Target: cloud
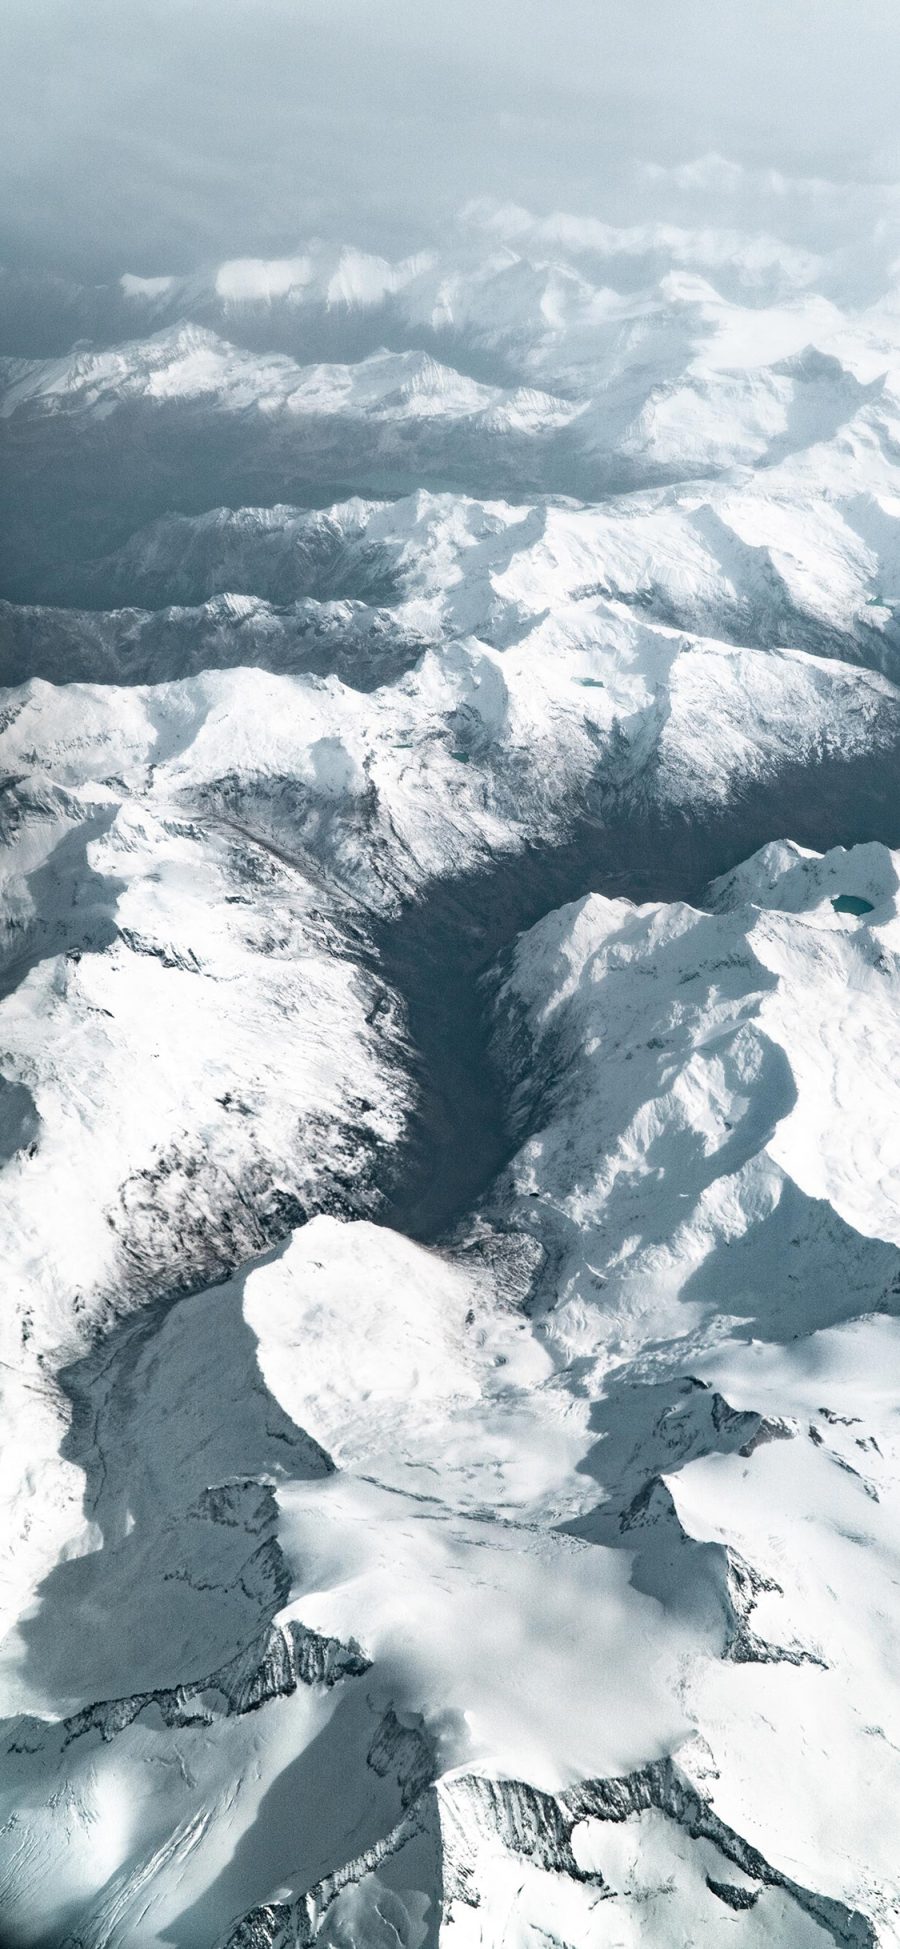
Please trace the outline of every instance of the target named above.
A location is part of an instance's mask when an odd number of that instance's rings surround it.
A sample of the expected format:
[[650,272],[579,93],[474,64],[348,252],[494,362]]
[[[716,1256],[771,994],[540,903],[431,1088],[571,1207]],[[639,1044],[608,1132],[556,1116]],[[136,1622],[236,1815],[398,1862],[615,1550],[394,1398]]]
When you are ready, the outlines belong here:
[[[443,0],[439,8],[411,0],[114,0],[4,0],[5,97],[0,125],[0,163],[5,185],[0,255],[18,262],[64,263],[84,274],[118,273],[126,262],[144,277],[216,262],[291,257],[304,236],[350,237],[393,258],[423,245],[451,212],[473,196],[560,210],[622,226],[678,219],[678,199],[696,201],[702,226],[728,198],[741,205],[740,230],[768,228],[744,219],[752,198],[828,206],[830,184],[883,182],[900,150],[895,105],[900,19],[895,0],[754,0],[556,0]],[[820,247],[797,216],[790,244]]]
[[838,186],[826,178],[789,176],[774,168],[750,168],[716,152],[711,152],[674,165],[644,164],[642,173],[647,182],[683,191],[729,197],[751,194],[778,197],[793,195],[821,198],[835,195]]
[[165,275],[149,278],[145,278],[124,272],[119,280],[124,297],[140,300],[153,300],[167,296],[173,288],[175,281],[171,276]]
[[463,223],[523,248],[551,250],[555,247],[574,254],[582,253],[605,258],[658,259],[668,264],[707,270],[727,268],[731,274],[752,284],[775,281],[793,288],[811,284],[824,270],[821,255],[765,234],[754,234],[714,225],[694,229],[656,220],[630,225],[615,225],[593,217],[561,212],[539,217],[517,205],[495,205],[484,198],[468,205],[462,214]]
[[215,294],[227,302],[269,300],[284,296],[307,285],[313,274],[312,259],[307,255],[276,259],[243,258],[226,261],[219,267],[215,281]]

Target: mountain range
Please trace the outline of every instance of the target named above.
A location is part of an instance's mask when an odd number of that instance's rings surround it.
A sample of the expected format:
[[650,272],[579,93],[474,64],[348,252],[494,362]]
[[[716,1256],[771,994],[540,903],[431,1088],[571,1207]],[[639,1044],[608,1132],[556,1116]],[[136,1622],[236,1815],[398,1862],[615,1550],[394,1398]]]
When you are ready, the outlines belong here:
[[295,256],[87,287],[11,271],[0,282],[0,874],[0,1202],[3,1248],[0,1614],[0,1938],[24,1949],[618,1949],[637,1943],[885,1949],[900,1941],[893,1807],[900,1791],[896,1572],[900,1527],[900,309],[893,289],[853,308],[814,254],[768,237],[552,220],[481,206],[452,241],[398,263],[314,243]]

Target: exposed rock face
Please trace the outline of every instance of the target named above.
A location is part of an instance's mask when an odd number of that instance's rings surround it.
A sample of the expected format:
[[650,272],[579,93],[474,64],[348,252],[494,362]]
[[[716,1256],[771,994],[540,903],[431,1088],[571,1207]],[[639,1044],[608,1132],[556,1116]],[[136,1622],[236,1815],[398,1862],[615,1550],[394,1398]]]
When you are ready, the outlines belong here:
[[[561,1797],[539,1795],[518,1781],[497,1782],[466,1774],[429,1791],[382,1844],[306,1894],[298,1904],[264,1905],[245,1916],[223,1940],[221,1949],[302,1949],[318,1941],[341,1942],[344,1928],[364,1912],[358,1896],[378,1879],[389,1896],[391,1886],[383,1871],[424,1839],[437,1855],[435,1886],[439,1891],[430,1940],[445,1942],[465,1915],[490,1904],[492,1889],[482,1878],[506,1856],[520,1864],[519,1902],[505,1926],[535,1926],[521,1874],[523,1866],[557,1882],[557,1900],[568,1883],[585,1892],[582,1942],[596,1941],[598,1901],[619,1909],[622,1891],[611,1884],[597,1866],[583,1867],[576,1856],[588,1828],[641,1823],[651,1811],[664,1816],[674,1835],[694,1844],[701,1861],[714,1848],[724,1871],[738,1871],[739,1881],[706,1876],[705,1887],[716,1900],[739,1913],[753,1909],[770,1894],[784,1899],[784,1920],[792,1916],[798,1942],[818,1940],[875,1949],[878,1937],[862,1915],[804,1888],[783,1875],[721,1821],[668,1760],[621,1779],[590,1781]],[[669,1865],[675,1870],[665,1891],[675,1921],[680,1893],[673,1884],[682,1863],[673,1837]],[[396,1910],[381,1913],[404,1941],[413,1915],[397,1900]],[[717,1924],[714,1901],[706,1913],[693,1911],[693,1924],[711,1944]],[[474,1939],[486,1945],[493,1938],[478,1924]]]
[[166,1726],[211,1723],[219,1713],[238,1714],[254,1711],[274,1699],[292,1694],[298,1683],[331,1686],[346,1677],[362,1675],[370,1666],[357,1645],[343,1646],[335,1639],[323,1638],[290,1620],[285,1626],[273,1625],[243,1653],[203,1681],[165,1691],[155,1691],[90,1706],[64,1722],[67,1741],[96,1729],[104,1740],[111,1739],[147,1709],[155,1706]]

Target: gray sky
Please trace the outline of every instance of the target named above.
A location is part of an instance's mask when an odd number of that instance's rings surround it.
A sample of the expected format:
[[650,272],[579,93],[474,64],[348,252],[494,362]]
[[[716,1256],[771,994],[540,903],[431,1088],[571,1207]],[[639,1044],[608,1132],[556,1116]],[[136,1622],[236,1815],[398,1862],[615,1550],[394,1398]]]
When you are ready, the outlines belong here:
[[[900,7],[895,0],[3,0],[0,38],[5,110],[0,118],[0,256],[8,262],[56,263],[85,277],[129,268],[144,273],[187,269],[227,255],[288,251],[311,232],[393,249],[419,242],[467,198],[484,195],[623,220],[650,215],[680,216],[688,193],[694,217],[721,212],[721,187],[684,186],[644,168],[718,152],[746,165],[851,180],[899,177]],[[821,227],[832,220],[821,197],[781,202],[782,230]],[[750,179],[730,196],[741,219],[772,215]]]

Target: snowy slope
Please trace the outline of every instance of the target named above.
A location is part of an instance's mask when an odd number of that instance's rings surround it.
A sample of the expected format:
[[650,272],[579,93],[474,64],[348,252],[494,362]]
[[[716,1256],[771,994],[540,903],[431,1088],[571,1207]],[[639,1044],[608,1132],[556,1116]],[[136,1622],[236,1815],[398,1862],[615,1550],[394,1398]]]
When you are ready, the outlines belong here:
[[[483,211],[466,236],[393,266],[353,250],[318,266],[313,258],[224,263],[213,282],[127,279],[105,298],[110,322],[69,356],[47,361],[7,360],[4,413],[31,402],[52,410],[103,411],[113,397],[207,397],[237,408],[251,395],[265,411],[292,402],[294,411],[319,403],[355,411],[470,413],[504,410],[504,389],[464,372],[478,362],[539,391],[533,409],[550,423],[577,415],[619,431],[623,453],[659,457],[675,438],[683,462],[698,451],[734,465],[786,432],[808,446],[887,397],[898,370],[897,312],[892,295],[853,308],[816,289],[817,261],[774,243],[735,286],[741,246],[733,233],[667,231],[589,235],[573,221],[542,229],[521,212]],[[347,341],[351,322],[356,335],[352,362],[324,359],[301,367],[276,342]],[[253,350],[262,336],[274,349]]]
[[892,653],[892,597],[899,570],[897,501],[891,496],[802,492],[780,468],[764,478],[725,488],[711,484],[622,496],[595,507],[562,501],[518,505],[420,493],[389,505],[355,501],[312,513],[290,508],[217,509],[200,516],[169,516],[136,533],[113,556],[68,571],[70,588],[92,607],[198,604],[226,591],[284,604],[305,600],[368,600],[395,607],[416,600],[438,610],[444,627],[509,637],[537,627],[551,608],[558,621],[615,618],[614,603],[637,610],[641,618],[761,647],[792,646],[878,663]]
[[0,565],[0,1238],[3,1254],[0,1653],[0,1936],[23,1949],[543,1949],[691,1943],[882,1948],[900,1942],[893,1808],[900,1790],[897,1657],[900,947],[897,757],[900,740],[900,314],[884,268],[854,304],[840,263],[762,232],[551,217],[478,205],[439,248],[396,262],[318,245],[185,278],[130,275],[92,292],[55,287],[34,345],[29,280],[0,279],[3,561]]
[[[196,729],[196,714],[183,693],[168,716],[134,710],[135,692],[117,716],[119,747],[114,756],[103,691],[86,698],[47,690],[47,698],[68,699],[53,761],[6,789],[7,850],[3,883],[3,1164],[0,1186],[8,1303],[4,1314],[5,1542],[13,1610],[55,1532],[60,1498],[77,1494],[77,1476],[56,1454],[63,1408],[54,1375],[82,1349],[100,1322],[219,1275],[316,1208],[373,1209],[390,1174],[385,1160],[402,1131],[409,1090],[401,1065],[402,1037],[395,999],[359,962],[354,919],[317,884],[302,855],[292,861],[225,818],[196,820],[171,791],[147,791],[148,770]],[[33,1480],[14,1463],[26,1438],[48,1477],[36,1512]]]
[[[643,1684],[591,1701],[590,1681],[604,1683],[604,1654],[593,1635],[613,1607],[612,1592],[575,1630],[584,1661],[576,1682],[564,1670],[577,1604],[560,1564],[543,1588],[553,1603],[562,1579],[566,1628],[554,1627],[520,1586],[516,1618],[495,1629],[505,1660],[530,1617],[516,1688],[530,1736],[543,1721],[529,1688],[534,1659],[542,1700],[553,1700],[554,1779],[547,1751],[522,1753],[514,1724],[478,1697],[491,1660],[477,1647],[478,1614],[471,1601],[450,1684],[464,1671],[469,1736],[493,1745],[449,1757],[523,1784],[468,1788],[455,1773],[427,1817],[444,1873],[444,1928],[460,1922],[478,1942],[521,1939],[565,1916],[569,1941],[673,1940],[684,1927],[719,1942],[729,1907],[755,1940],[896,1941],[898,1918],[890,1810],[896,1790],[897,1681],[890,1623],[897,1501],[895,1145],[897,861],[878,846],[819,858],[789,846],[770,848],[714,890],[709,914],[594,899],[550,918],[521,941],[498,1007],[513,1022],[534,1132],[489,1206],[495,1223],[535,1231],[547,1259],[530,1311],[535,1341],[553,1365],[531,1396],[532,1412],[568,1433],[555,1493],[570,1503],[568,1518],[533,1475],[518,1484],[521,1553],[532,1554],[535,1522],[626,1560],[625,1633],[642,1646]],[[425,1875],[403,1859],[417,1829],[394,1837],[390,1864],[358,1862],[347,1894],[329,1890],[278,1911],[265,1941],[291,1941],[289,1916],[315,1918],[324,1942],[376,1911],[387,1888],[408,1928]],[[643,1774],[609,1744],[626,1699],[630,1730],[675,1656],[685,1728],[676,1746],[676,1774]],[[347,1595],[336,1582],[331,1532],[327,1597],[302,1613],[331,1630],[380,1613],[355,1545]],[[322,1493],[346,1524],[341,1479],[282,1498],[308,1590],[311,1531],[294,1513]],[[570,1788],[572,1682],[579,1701],[577,1775],[596,1784]],[[651,1598],[665,1637],[656,1649],[633,1603]],[[430,1495],[438,1494],[440,1447],[429,1425]],[[406,1653],[431,1687],[426,1636]],[[551,1644],[556,1676],[544,1680],[540,1659]],[[390,1433],[390,1480],[396,1481],[398,1437]],[[628,1651],[618,1649],[613,1672],[628,1673]],[[428,1574],[416,1568],[417,1605]],[[387,1551],[396,1578],[401,1545]]]
[[[173,1927],[232,1942],[379,1941],[383,1922],[411,1941],[461,1926],[479,1943],[524,1940],[562,1914],[573,1944],[628,1940],[640,1914],[661,1942],[689,1924],[712,1944],[733,1913],[749,1941],[889,1943],[897,1938],[892,1832],[896,1682],[889,1617],[896,1530],[896,1334],[889,1313],[898,1264],[892,1154],[898,863],[880,846],[819,857],[787,845],[769,848],[714,889],[709,912],[592,899],[547,918],[520,941],[496,1004],[529,1093],[531,1135],[491,1198],[495,1250],[485,1259],[483,1227],[442,1255],[365,1224],[318,1217],[240,1279],[181,1303],[146,1344],[133,1331],[82,1375],[91,1517],[104,1545],[59,1566],[7,1645],[7,1678],[28,1716],[10,1728],[9,1794],[32,1804],[27,1860],[10,1855],[12,1909],[25,1942],[77,1924],[91,1944],[165,1941]],[[72,1660],[83,1616],[126,1615],[139,1591],[140,1617]],[[130,1812],[97,1855],[91,1829],[112,1795]],[[523,1310],[517,1233],[539,1242],[531,1300]],[[240,1887],[267,1897],[241,1933],[229,1925]],[[161,1759],[180,1770],[177,1797],[154,1786]],[[869,1796],[875,1742],[882,1818]],[[125,1372],[132,1408],[126,1424],[117,1408]],[[788,1765],[772,1720],[791,1730]],[[60,1785],[73,1819],[56,1821]]]
[[[713,910],[633,905],[593,896],[543,922],[517,946],[506,990],[530,1049],[520,1088],[539,1127],[512,1168],[518,1210],[537,1192],[543,1233],[559,1228],[557,1299],[550,1328],[571,1355],[603,1348],[602,1364],[656,1336],[707,1336],[711,1320],[756,1324],[766,1337],[786,1337],[877,1306],[889,1287],[897,1244],[898,1169],[891,1094],[875,1078],[890,1073],[896,1032],[897,872],[895,857],[877,845],[817,857],[781,844],[769,847],[712,890]],[[861,902],[861,917],[833,906]]]
[[183,325],[113,352],[81,352],[72,360],[9,363],[0,411],[4,418],[27,409],[103,417],[127,401],[207,401],[220,411],[238,412],[250,407],[264,415],[373,417],[400,421],[432,418],[484,420],[488,427],[536,423],[552,426],[568,418],[564,403],[538,393],[511,393],[479,384],[423,353],[376,353],[357,364],[319,364],[302,368],[284,355],[256,356],[200,327]]

